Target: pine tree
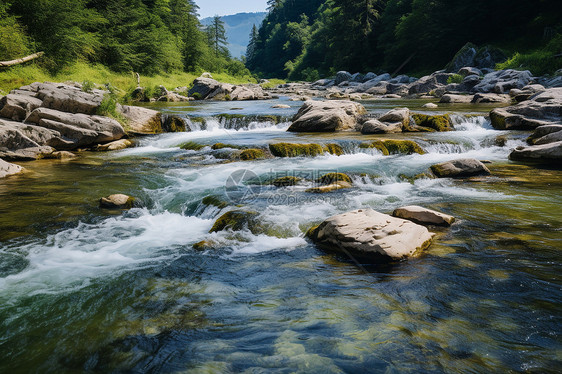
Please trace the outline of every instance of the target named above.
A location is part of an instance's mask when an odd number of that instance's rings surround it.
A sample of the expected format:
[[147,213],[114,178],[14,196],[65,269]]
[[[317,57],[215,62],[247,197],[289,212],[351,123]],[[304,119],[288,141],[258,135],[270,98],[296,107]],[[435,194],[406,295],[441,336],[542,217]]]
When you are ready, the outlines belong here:
[[258,39],[258,30],[255,24],[254,24],[251,31],[250,36],[249,43],[247,47],[246,54],[246,63],[250,65],[252,63],[254,56]]
[[228,42],[227,41],[226,32],[224,24],[220,16],[214,16],[212,23],[207,28],[208,42],[211,48],[214,52],[216,58],[223,57],[229,57],[229,53],[227,47]]

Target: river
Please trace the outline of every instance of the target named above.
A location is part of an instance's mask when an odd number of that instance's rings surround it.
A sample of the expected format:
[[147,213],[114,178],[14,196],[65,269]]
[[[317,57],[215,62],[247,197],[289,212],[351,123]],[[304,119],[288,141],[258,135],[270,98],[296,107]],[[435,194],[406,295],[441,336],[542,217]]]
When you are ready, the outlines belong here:
[[[24,164],[28,173],[0,181],[0,373],[92,372],[197,373],[261,372],[384,373],[457,373],[558,372],[562,362],[562,171],[508,162],[509,150],[523,144],[528,133],[494,131],[484,116],[491,107],[454,105],[439,109],[452,112],[456,131],[443,133],[402,134],[382,137],[415,139],[428,154],[382,156],[378,151],[358,147],[364,141],[381,137],[356,134],[296,134],[286,132],[289,119],[302,104],[284,97],[273,101],[249,102],[205,102],[151,105],[165,113],[185,116],[194,131],[139,138],[137,147],[110,153],[87,153],[72,161],[43,160]],[[457,222],[449,229],[438,229],[434,244],[419,257],[391,265],[355,264],[351,259],[322,252],[303,237],[307,229],[332,215],[366,206],[387,214],[399,206],[418,204],[456,216]],[[189,141],[209,146],[220,143],[257,146],[279,142],[339,143],[345,155],[227,162],[208,146],[199,150],[182,150],[178,146]],[[436,163],[466,156],[488,161],[492,176],[467,180],[412,178]],[[267,184],[274,176],[297,175],[309,180],[331,170],[350,174],[355,188],[321,195],[306,193],[312,182],[280,189]],[[258,212],[265,232],[254,234],[249,231],[208,233],[217,217],[238,204]],[[115,192],[135,196],[142,206],[126,212],[99,211],[97,199]],[[363,103],[370,112],[382,112],[401,105],[422,113],[424,101],[387,100]],[[209,195],[230,203],[226,208],[204,205],[201,200]],[[212,241],[216,248],[197,252],[192,245],[203,240]],[[289,109],[271,109],[272,104],[290,104]]]

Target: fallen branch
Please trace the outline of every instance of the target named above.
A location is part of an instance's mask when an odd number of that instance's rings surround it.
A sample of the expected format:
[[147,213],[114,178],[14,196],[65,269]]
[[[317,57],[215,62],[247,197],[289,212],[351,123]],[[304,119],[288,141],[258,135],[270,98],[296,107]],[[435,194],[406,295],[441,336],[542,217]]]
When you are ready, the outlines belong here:
[[24,63],[35,59],[40,57],[44,55],[44,52],[38,52],[36,53],[19,59],[8,61],[3,61],[5,62],[0,61],[0,67],[7,67]]

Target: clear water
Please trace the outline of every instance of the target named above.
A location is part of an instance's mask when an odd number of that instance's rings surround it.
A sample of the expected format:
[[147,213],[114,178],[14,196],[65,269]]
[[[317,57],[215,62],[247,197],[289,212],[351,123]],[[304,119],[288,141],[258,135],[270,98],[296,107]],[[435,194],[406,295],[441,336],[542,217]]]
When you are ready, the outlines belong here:
[[[275,101],[234,103],[158,104],[162,111],[186,116],[197,131],[142,138],[136,148],[105,154],[87,154],[75,161],[40,161],[24,164],[28,173],[0,181],[0,373],[88,372],[215,373],[233,372],[418,373],[558,372],[562,359],[561,329],[562,315],[562,224],[561,202],[562,172],[508,162],[509,149],[524,143],[526,133],[494,131],[483,116],[463,116],[488,112],[489,107],[450,106],[445,110],[455,112],[455,132],[386,136],[392,138],[414,138],[428,151],[427,155],[387,156],[357,147],[363,141],[378,137],[355,134],[292,134],[285,131],[301,103],[282,98]],[[324,253],[304,239],[305,230],[329,216],[360,207],[370,207],[385,213],[408,203],[422,205],[454,215],[458,220],[450,229],[438,229],[436,242],[421,256],[397,264],[357,266],[351,259]],[[338,143],[345,149],[345,155],[225,163],[208,146],[198,151],[182,151],[177,145],[188,141],[260,146],[276,141]],[[356,188],[325,195],[306,194],[307,185],[277,189],[266,184],[271,178],[287,174],[312,177],[329,170],[350,173]],[[490,160],[493,177],[462,180],[409,179],[435,163],[461,157]],[[258,212],[264,232],[208,233],[216,217],[238,204]],[[228,201],[227,179],[241,169],[254,177],[241,187],[249,196],[222,210],[200,204],[209,194]],[[136,196],[144,206],[127,212],[100,212],[96,200],[114,192]],[[401,105],[420,110],[425,101],[386,101],[365,103],[373,113]],[[214,242],[216,248],[199,253],[191,245],[205,239]],[[259,120],[262,115],[280,115],[281,123]],[[507,135],[507,147],[495,146],[495,138]],[[221,113],[240,114],[246,118],[218,118]],[[290,109],[271,109],[277,103],[290,104]]]

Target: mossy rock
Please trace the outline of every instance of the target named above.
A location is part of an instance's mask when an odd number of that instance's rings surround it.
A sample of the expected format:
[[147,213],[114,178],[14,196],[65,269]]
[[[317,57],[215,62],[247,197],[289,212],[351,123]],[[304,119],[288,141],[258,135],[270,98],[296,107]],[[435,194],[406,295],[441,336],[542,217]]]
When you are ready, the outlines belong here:
[[324,154],[324,149],[321,145],[317,144],[307,144],[285,143],[276,143],[274,144],[270,144],[269,148],[272,154],[277,157],[303,157],[305,156],[312,157]]
[[452,131],[453,129],[450,118],[449,114],[439,115],[433,115],[433,116],[422,114],[413,114],[413,118],[417,126],[429,128],[438,131]]
[[327,193],[343,189],[351,188],[352,184],[348,182],[343,181],[339,181],[331,184],[312,188],[307,189],[305,192],[321,194],[319,193]]
[[259,214],[257,212],[242,210],[233,210],[228,212],[227,212],[218,218],[209,232],[212,233],[227,230],[238,231],[248,228],[251,232],[256,233],[258,225],[257,218]]
[[381,140],[374,140],[376,141],[361,143],[358,148],[369,149],[374,149],[372,148],[379,150],[382,154],[386,156],[389,155],[389,151]]
[[390,154],[405,154],[409,155],[414,153],[423,154],[427,153],[417,144],[413,141],[409,140],[384,140],[383,143],[386,148]]
[[350,177],[347,175],[343,173],[339,173],[333,172],[334,173],[329,173],[324,175],[319,178],[318,178],[317,182],[322,184],[323,185],[328,185],[339,182],[346,182],[350,184],[352,184],[353,183]]
[[339,145],[338,144],[330,143],[331,144],[327,144],[324,146],[325,152],[329,153],[333,155],[340,156],[344,154],[343,148]]
[[243,150],[240,154],[240,159],[244,161],[246,161],[262,159],[266,158],[266,155],[264,151],[260,149],[245,149],[247,150]]
[[297,185],[302,179],[297,177],[291,176],[284,176],[286,177],[281,177],[276,179],[271,182],[271,184],[278,188],[282,187],[286,187],[293,186]]
[[320,225],[315,225],[308,229],[306,233],[305,232],[305,237],[306,237],[312,240],[315,240],[318,232],[318,229]]
[[210,147],[214,150],[218,150],[226,148],[237,149],[242,149],[243,147],[235,145],[222,143],[217,143]]
[[209,195],[202,199],[201,203],[208,206],[214,206],[220,209],[222,209],[228,206],[228,203],[227,203],[216,196],[212,195]]
[[241,119],[245,117],[244,115],[240,114],[232,114],[224,113],[226,114],[222,114],[218,115],[219,120],[222,119],[229,119],[227,120],[236,119]]
[[207,146],[205,145],[190,141],[179,145],[179,149],[180,148],[184,150],[189,150],[198,151]]
[[178,116],[173,115],[171,116],[167,116],[162,125],[162,129],[166,132],[185,132],[187,128],[187,125],[184,119]]
[[413,176],[409,176],[404,174],[400,174],[398,177],[400,180],[408,182],[412,184],[414,184],[416,180],[421,179],[435,179],[434,175],[430,173],[421,173]]
[[215,248],[216,247],[216,243],[214,241],[208,240],[204,240],[193,244],[193,246],[192,246],[194,250],[199,251],[203,251]]

